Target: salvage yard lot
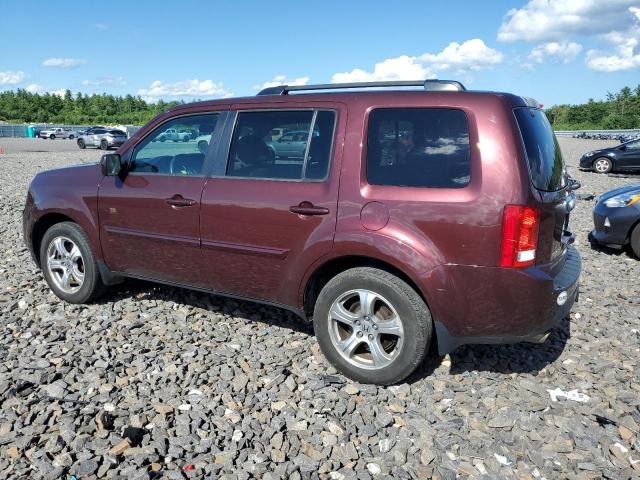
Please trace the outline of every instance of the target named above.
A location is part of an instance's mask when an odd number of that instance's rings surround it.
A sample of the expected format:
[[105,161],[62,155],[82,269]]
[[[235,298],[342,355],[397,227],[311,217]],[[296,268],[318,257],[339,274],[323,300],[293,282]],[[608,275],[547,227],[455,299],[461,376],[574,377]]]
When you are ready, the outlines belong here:
[[[630,478],[640,474],[640,263],[630,253],[592,250],[586,236],[592,227],[591,210],[596,200],[578,200],[570,225],[583,258],[580,301],[573,309],[571,318],[542,345],[466,346],[443,358],[433,357],[406,383],[391,388],[352,384],[339,375],[324,361],[310,328],[283,310],[133,280],[113,289],[95,305],[66,305],[51,293],[22,243],[21,215],[29,180],[41,170],[97,160],[102,152],[77,149],[75,142],[0,138],[5,153],[0,158],[0,471],[5,477],[57,478],[66,477],[183,478],[234,476],[228,478],[453,478],[460,476],[495,478]],[[582,182],[581,195],[598,194],[622,184],[640,183],[640,175],[601,175],[577,170],[579,156],[585,151],[610,146],[611,142],[560,138],[560,143],[571,174]]]

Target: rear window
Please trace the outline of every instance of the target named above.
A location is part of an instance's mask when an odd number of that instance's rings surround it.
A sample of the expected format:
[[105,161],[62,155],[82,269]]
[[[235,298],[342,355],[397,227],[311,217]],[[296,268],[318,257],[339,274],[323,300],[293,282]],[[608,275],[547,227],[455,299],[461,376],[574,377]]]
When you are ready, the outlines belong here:
[[550,124],[543,111],[535,108],[519,108],[514,110],[525,148],[532,182],[537,189],[545,191],[554,191],[559,190],[565,186],[564,170],[565,169],[561,151]]
[[367,141],[367,180],[369,184],[378,185],[440,188],[460,188],[469,184],[471,172],[468,123],[465,113],[461,110],[441,108],[374,109],[369,117]]

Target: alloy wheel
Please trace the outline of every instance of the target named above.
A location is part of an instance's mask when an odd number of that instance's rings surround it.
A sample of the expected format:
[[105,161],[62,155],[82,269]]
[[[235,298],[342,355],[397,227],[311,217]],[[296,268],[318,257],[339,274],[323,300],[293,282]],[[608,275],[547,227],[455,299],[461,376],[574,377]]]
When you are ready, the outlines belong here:
[[71,240],[67,237],[60,236],[54,238],[50,243],[47,249],[47,257],[46,261],[49,274],[56,286],[65,293],[70,294],[76,293],[83,286],[85,275],[85,267],[83,258],[79,247]]
[[334,347],[345,360],[360,368],[375,370],[386,367],[392,363],[398,355],[402,348],[404,333],[402,322],[396,310],[390,302],[378,293],[363,289],[348,291],[334,301],[329,311],[328,317],[330,338]]
[[610,162],[606,159],[600,159],[596,161],[594,166],[596,171],[600,173],[604,173],[608,171],[610,168]]

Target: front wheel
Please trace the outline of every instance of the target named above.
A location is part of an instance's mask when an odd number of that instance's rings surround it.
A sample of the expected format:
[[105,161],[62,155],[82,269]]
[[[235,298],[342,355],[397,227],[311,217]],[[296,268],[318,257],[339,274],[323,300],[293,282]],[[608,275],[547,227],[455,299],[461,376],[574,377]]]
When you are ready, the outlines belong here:
[[593,164],[594,169],[597,173],[601,173],[603,174],[608,173],[612,170],[613,166],[612,162],[608,158],[604,157],[600,157],[595,160]]
[[202,140],[198,142],[198,148],[200,152],[200,153],[205,154],[207,153],[208,146],[208,142],[204,140]]
[[331,364],[348,377],[359,382],[386,385],[400,382],[412,373],[424,360],[432,336],[432,321],[428,307],[415,290],[401,279],[385,271],[368,267],[359,267],[342,272],[330,280],[319,294],[314,311],[314,329],[321,349]]
[[47,230],[41,242],[40,255],[40,262],[45,280],[56,296],[69,303],[86,303],[96,298],[104,292],[105,287],[102,281],[96,259],[85,232],[77,224],[70,222],[63,222],[54,225]]
[[86,148],[86,144],[84,140],[81,138],[77,140],[77,144],[80,149],[84,149]]
[[70,134],[69,137],[69,139],[74,139],[74,135],[72,134]]
[[54,134],[52,134],[48,137],[52,140],[54,140],[56,138]]
[[109,149],[108,148],[108,142],[106,140],[102,140],[100,143],[100,149],[105,150]]
[[630,240],[630,244],[633,251],[636,256],[640,259],[640,224],[639,224],[637,225],[636,225],[631,234]]

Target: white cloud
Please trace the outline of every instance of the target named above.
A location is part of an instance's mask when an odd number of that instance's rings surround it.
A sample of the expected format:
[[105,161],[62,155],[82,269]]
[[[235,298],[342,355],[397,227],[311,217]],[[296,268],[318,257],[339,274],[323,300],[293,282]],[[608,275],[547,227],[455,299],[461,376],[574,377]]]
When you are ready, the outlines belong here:
[[80,65],[86,64],[88,62],[84,59],[74,58],[50,58],[43,61],[42,65],[46,67],[69,68],[74,68]]
[[15,85],[20,83],[24,81],[26,77],[25,73],[21,71],[0,71],[0,85]]
[[349,72],[335,73],[330,80],[334,83],[347,82],[395,80],[415,80],[435,77],[439,71],[449,71],[459,74],[491,67],[500,63],[503,59],[502,53],[489,47],[480,39],[475,38],[462,43],[452,42],[440,52],[435,54],[428,53],[418,56],[403,55],[395,58],[388,59],[375,64],[371,72],[356,68]]
[[633,6],[640,6],[640,0],[530,0],[523,8],[509,10],[498,32],[498,40],[503,42],[526,41],[543,41],[564,40],[573,35],[594,35],[606,33],[615,30],[624,30],[632,25],[634,15],[638,15],[637,10]]
[[62,97],[65,95],[66,89],[46,90],[41,84],[33,83],[28,85],[25,90],[30,93],[36,93],[41,94],[48,93],[51,95],[56,95]]
[[579,43],[573,42],[550,42],[545,44],[539,45],[532,49],[532,50],[528,57],[531,60],[538,63],[543,63],[546,58],[551,58],[558,62],[569,63],[575,59],[582,49],[582,47]]
[[640,35],[639,33],[637,36],[612,42],[615,46],[615,53],[601,51],[592,49],[587,52],[586,61],[586,65],[593,70],[605,72],[612,72],[631,69],[640,67],[640,52],[637,51]]
[[124,77],[120,76],[107,76],[105,77],[100,77],[95,80],[84,80],[80,83],[85,86],[96,87],[109,86],[107,87],[120,86],[124,86],[128,84]]
[[504,56],[500,52],[487,46],[481,39],[476,38],[459,44],[455,42],[450,43],[443,51],[437,54],[424,54],[420,58],[423,63],[429,64],[437,70],[447,70],[463,72],[469,70],[478,70],[496,65],[502,62]]
[[286,85],[290,86],[297,85],[305,85],[309,83],[310,77],[306,76],[293,79],[289,79],[284,75],[276,75],[272,80],[265,83],[261,85],[255,85],[253,90],[260,90],[281,85]]
[[225,98],[233,96],[233,93],[224,87],[223,83],[217,83],[210,80],[202,80],[194,79],[192,80],[187,80],[171,83],[165,83],[159,80],[154,81],[148,88],[138,90],[138,94],[148,99],[169,98],[187,97],[190,98],[199,98],[212,97]]
[[24,89],[28,92],[31,93],[41,93],[45,90],[44,89],[41,85],[34,83],[30,84]]

